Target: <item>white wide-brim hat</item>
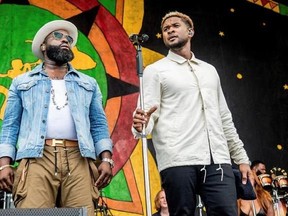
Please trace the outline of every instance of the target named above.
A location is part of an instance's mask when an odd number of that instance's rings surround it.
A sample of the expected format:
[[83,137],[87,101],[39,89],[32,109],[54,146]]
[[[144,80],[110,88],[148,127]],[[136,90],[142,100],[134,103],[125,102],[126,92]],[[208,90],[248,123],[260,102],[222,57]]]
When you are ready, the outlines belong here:
[[55,20],[50,22],[49,22],[42,26],[35,35],[32,44],[32,51],[36,57],[38,57],[40,59],[44,59],[44,57],[43,53],[40,48],[44,41],[47,36],[52,32],[58,30],[63,30],[67,31],[69,35],[73,38],[73,42],[70,47],[74,47],[77,41],[78,35],[78,31],[76,26],[72,23],[68,21],[64,20]]

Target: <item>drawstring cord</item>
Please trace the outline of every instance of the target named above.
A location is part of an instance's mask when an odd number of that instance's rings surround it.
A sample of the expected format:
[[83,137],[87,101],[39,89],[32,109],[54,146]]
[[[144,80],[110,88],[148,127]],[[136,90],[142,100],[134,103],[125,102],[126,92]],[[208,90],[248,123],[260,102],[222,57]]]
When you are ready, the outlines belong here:
[[216,169],[216,171],[221,170],[221,181],[223,181],[223,174],[224,176],[223,167],[222,169],[221,164],[219,164],[219,168]]
[[[200,169],[201,173],[203,170],[204,172],[203,184],[204,182],[205,184],[207,172],[206,167],[206,165],[204,165],[203,168]],[[223,181],[224,172],[222,166],[221,168],[221,164],[219,164],[219,166],[216,170],[216,171],[221,170],[221,181]]]
[[71,175],[70,170],[68,158],[68,150],[66,146],[64,148],[65,154],[67,161],[67,167],[68,175],[70,176]]
[[204,171],[204,176],[203,183],[205,183],[206,179],[207,170],[206,169],[206,165],[204,165],[203,168],[200,169],[201,172]]
[[54,151],[55,161],[54,168],[55,172],[54,175],[56,176],[58,172],[57,161],[57,155],[58,151],[56,146],[55,145],[54,149],[53,153]]

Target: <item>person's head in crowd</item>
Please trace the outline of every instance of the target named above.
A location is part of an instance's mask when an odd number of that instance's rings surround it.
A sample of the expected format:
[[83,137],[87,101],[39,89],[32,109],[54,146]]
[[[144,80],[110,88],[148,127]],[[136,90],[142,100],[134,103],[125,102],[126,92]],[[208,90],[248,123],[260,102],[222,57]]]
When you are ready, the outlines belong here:
[[168,209],[168,205],[167,204],[165,191],[162,188],[156,195],[154,201],[155,205],[155,209],[159,212],[164,209]]
[[263,174],[267,173],[266,172],[266,167],[263,161],[259,160],[254,160],[251,164],[251,170],[254,170],[257,176]]

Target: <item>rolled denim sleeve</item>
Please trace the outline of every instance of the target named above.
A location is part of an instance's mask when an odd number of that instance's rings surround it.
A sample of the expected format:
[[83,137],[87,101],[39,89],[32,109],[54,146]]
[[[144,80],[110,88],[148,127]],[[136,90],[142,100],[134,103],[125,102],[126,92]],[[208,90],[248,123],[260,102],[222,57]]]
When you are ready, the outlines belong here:
[[21,103],[21,99],[17,91],[16,84],[16,80],[13,80],[11,85],[9,89],[8,97],[2,125],[2,129],[0,137],[0,146],[1,150],[0,153],[0,157],[8,156],[9,157],[13,160],[15,160],[16,154],[16,148],[21,121],[22,111],[23,111]]

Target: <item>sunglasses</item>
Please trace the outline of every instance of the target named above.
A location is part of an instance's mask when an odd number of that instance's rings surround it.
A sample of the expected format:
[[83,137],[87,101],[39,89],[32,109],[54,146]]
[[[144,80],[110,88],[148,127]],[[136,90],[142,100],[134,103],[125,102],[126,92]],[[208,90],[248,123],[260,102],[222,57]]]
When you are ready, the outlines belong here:
[[55,31],[55,32],[52,33],[53,38],[57,40],[60,40],[64,38],[64,36],[67,40],[69,44],[72,44],[74,40],[73,39],[70,35],[64,35],[63,33]]

